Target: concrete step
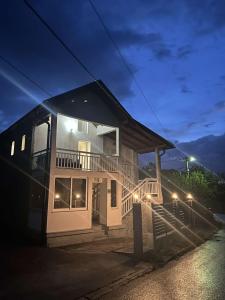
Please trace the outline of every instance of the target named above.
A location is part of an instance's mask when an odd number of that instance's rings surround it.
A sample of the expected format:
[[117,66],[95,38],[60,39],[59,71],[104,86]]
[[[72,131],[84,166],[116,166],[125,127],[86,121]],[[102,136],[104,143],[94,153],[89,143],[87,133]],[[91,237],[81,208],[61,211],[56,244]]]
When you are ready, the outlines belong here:
[[86,230],[72,231],[55,233],[51,233],[47,234],[47,246],[50,247],[57,247],[75,244],[79,244],[93,241],[98,240],[105,239],[108,237],[102,225],[95,225],[90,229]]

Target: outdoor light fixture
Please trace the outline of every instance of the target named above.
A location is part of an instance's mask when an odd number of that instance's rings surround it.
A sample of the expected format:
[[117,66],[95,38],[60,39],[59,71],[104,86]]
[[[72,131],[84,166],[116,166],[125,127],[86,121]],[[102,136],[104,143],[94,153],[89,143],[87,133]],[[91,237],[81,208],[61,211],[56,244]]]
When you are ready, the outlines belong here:
[[174,200],[178,200],[178,196],[177,193],[172,193],[172,199]]
[[77,124],[76,120],[69,119],[71,120],[66,120],[65,125],[65,127],[68,132],[75,133],[75,132],[77,128]]
[[56,194],[55,195],[55,199],[60,199],[60,194],[58,193]]
[[192,194],[188,193],[187,195],[187,199],[190,200],[194,199],[193,198]]
[[151,195],[152,194],[148,193],[147,192],[146,197],[148,200],[151,200]]
[[190,162],[196,161],[196,158],[192,156],[190,156],[189,159]]
[[80,194],[76,194],[76,198],[79,199],[80,199],[81,194],[80,196]]
[[139,199],[138,198],[138,194],[134,193],[136,194],[133,195],[135,200]]

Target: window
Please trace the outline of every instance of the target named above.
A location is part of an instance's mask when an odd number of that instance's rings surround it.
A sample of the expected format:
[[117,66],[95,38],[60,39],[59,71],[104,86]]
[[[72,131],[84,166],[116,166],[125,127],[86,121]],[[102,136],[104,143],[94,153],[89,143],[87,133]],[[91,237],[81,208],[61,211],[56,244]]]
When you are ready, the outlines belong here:
[[88,122],[82,120],[78,120],[78,130],[79,132],[88,133]]
[[72,180],[72,208],[77,208],[86,207],[86,179],[82,179],[74,178]]
[[55,186],[54,205],[54,209],[69,209],[80,208],[84,208],[86,207],[87,199],[87,192],[86,194],[87,188],[86,179],[80,178],[56,178],[55,181]]
[[116,180],[111,180],[111,207],[117,207],[117,194],[116,196],[117,192],[117,187]]
[[26,136],[27,135],[23,135],[22,138],[21,147],[21,151],[24,151],[25,150]]
[[13,156],[15,152],[15,141],[12,141],[11,146],[11,156]]
[[71,183],[71,179],[69,178],[56,178],[55,181],[55,191],[54,204],[54,208],[57,209],[69,208],[70,206],[70,197]]

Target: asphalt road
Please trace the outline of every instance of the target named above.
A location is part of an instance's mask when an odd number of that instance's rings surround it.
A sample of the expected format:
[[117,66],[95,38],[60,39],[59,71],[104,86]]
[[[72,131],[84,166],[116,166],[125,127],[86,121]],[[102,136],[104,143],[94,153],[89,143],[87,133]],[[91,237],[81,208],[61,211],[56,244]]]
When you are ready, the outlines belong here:
[[118,300],[133,299],[137,300],[141,299],[152,300],[171,300],[225,300],[225,230],[222,230],[217,233],[213,239],[208,241],[199,247],[183,256],[177,260],[172,261],[162,268],[155,271],[150,274],[135,280],[105,296],[100,299],[109,300]]

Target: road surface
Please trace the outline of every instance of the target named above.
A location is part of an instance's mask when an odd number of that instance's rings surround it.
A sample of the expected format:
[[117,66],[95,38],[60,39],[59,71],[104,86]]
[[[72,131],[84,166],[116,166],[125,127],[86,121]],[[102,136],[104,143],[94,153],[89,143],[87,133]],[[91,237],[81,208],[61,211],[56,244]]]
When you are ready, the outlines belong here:
[[225,300],[225,230],[220,230],[212,240],[208,241],[199,247],[183,256],[177,260],[172,261],[162,268],[155,271],[145,276],[130,282],[130,283],[102,297],[103,300],[138,300],[140,299],[153,300]]

